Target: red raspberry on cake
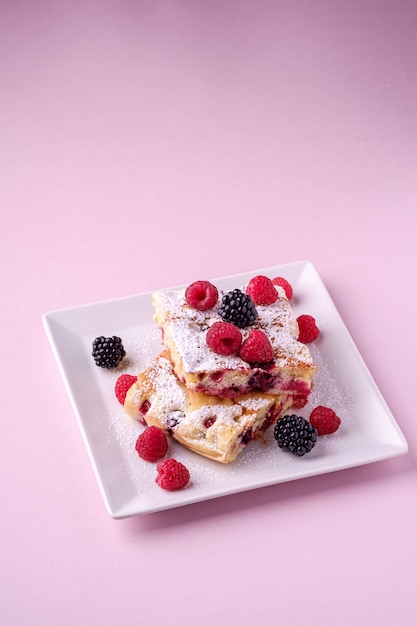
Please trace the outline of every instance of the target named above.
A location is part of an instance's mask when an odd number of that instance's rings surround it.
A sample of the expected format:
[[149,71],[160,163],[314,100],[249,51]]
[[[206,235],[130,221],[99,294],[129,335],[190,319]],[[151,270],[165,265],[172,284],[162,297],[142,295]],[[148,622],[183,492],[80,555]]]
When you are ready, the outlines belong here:
[[178,490],[187,486],[190,480],[190,474],[187,468],[181,463],[173,458],[167,458],[157,464],[157,476],[155,480],[158,485],[163,489],[170,491]]
[[272,281],[273,285],[277,287],[281,287],[284,289],[286,296],[289,301],[292,299],[293,295],[293,290],[291,285],[285,278],[281,277],[276,277],[272,279]]
[[197,281],[188,286],[185,292],[185,298],[188,305],[193,308],[202,311],[212,308],[218,302],[218,291],[215,285],[214,285],[208,281]]
[[213,324],[208,331],[206,337],[206,343],[213,351],[224,356],[227,356],[238,353],[242,343],[242,335],[239,329],[231,323],[218,321]]
[[331,434],[337,431],[341,423],[341,420],[333,410],[327,407],[323,406],[318,406],[313,409],[310,415],[310,422],[317,430],[319,435],[324,435]]
[[265,276],[260,275],[251,279],[248,284],[246,290],[246,294],[250,296],[255,304],[256,305],[264,305],[273,304],[278,298],[278,293],[273,284],[271,279]]
[[274,360],[274,356],[273,349],[269,339],[263,331],[256,329],[252,329],[243,343],[239,353],[241,359],[249,363],[268,363]]
[[168,450],[168,441],[166,436],[162,430],[155,426],[150,426],[140,434],[136,442],[135,448],[141,458],[147,461],[152,462],[158,461],[164,457]]
[[121,404],[124,404],[127,392],[130,388],[136,381],[137,377],[132,375],[126,374],[122,374],[117,380],[115,386],[115,393],[116,397]]
[[305,314],[297,317],[297,321],[299,329],[299,333],[298,340],[299,341],[305,344],[310,343],[314,341],[319,337],[320,331],[316,324],[315,318],[310,315]]

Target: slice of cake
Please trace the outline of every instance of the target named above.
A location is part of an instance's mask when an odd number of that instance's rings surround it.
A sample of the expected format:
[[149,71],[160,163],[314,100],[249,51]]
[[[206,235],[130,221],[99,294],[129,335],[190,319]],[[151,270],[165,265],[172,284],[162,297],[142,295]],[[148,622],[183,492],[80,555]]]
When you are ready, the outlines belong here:
[[291,394],[283,393],[273,395],[252,392],[235,399],[211,396],[188,389],[177,380],[167,353],[163,353],[152,361],[146,370],[139,374],[137,380],[127,392],[124,407],[126,413],[136,420],[159,427],[187,448],[199,454],[222,463],[231,463],[252,439],[261,435],[285,411],[291,407],[293,398]]
[[297,321],[287,298],[282,289],[275,301],[269,304],[256,304],[256,314],[249,313],[247,327],[238,315],[237,320],[243,343],[255,328],[267,337],[272,349],[269,362],[249,362],[241,357],[242,351],[224,356],[214,351],[207,343],[207,333],[214,323],[225,319],[225,302],[233,296],[219,291],[217,299],[213,297],[210,308],[199,309],[187,303],[185,289],[157,291],[152,296],[155,311],[154,320],[162,332],[163,343],[169,350],[175,373],[181,382],[191,390],[217,396],[233,398],[254,391],[274,394],[289,393],[293,395],[295,405],[301,407],[306,403],[317,368],[306,345],[297,340],[299,331]]

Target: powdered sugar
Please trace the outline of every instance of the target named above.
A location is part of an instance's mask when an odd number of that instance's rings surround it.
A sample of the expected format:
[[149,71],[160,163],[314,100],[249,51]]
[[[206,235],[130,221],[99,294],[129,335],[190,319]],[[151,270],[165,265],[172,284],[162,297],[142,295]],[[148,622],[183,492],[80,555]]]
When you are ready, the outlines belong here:
[[[155,319],[159,325],[165,324],[165,328],[169,328],[169,332],[181,358],[185,372],[214,371],[229,369],[249,370],[250,366],[237,355],[232,355],[225,357],[216,353],[209,349],[206,343],[206,333],[213,323],[221,319],[218,313],[222,295],[219,291],[219,301],[213,308],[206,311],[198,311],[186,305],[184,289],[156,292],[153,296],[153,300],[156,311]],[[266,306],[258,305],[257,309],[259,316],[254,325],[248,328],[242,329],[243,341],[247,336],[252,328],[262,329],[268,336],[274,350],[274,356],[276,367],[281,368],[298,362],[311,366],[315,365],[308,349],[305,345],[297,341],[298,333],[298,326],[290,305],[287,299],[279,298],[275,303]]]
[[240,399],[240,403],[242,407],[243,407],[249,411],[258,411],[269,404],[270,400],[266,398],[262,397],[252,397],[250,398]]
[[214,418],[219,423],[226,423],[240,418],[242,414],[242,407],[238,405],[240,404],[224,405],[217,404],[219,405],[205,405],[193,412],[192,417],[202,428],[208,420]]
[[171,365],[167,359],[160,358],[152,363],[148,371],[147,377],[150,383],[154,386],[155,392],[152,400],[156,410],[159,401],[163,406],[163,413],[169,413],[173,411],[184,411],[186,403],[184,391],[173,374]]

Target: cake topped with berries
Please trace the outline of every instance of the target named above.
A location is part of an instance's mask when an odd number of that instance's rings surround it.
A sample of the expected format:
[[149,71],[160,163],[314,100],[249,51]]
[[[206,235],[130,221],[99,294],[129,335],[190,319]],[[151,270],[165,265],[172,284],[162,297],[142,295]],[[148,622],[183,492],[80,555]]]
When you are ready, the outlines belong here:
[[169,352],[174,372],[181,383],[191,390],[225,398],[232,398],[255,391],[271,394],[292,393],[295,406],[303,406],[307,400],[317,368],[307,346],[299,340],[300,328],[289,301],[292,294],[284,283],[261,276],[256,276],[243,288],[224,292],[208,281],[198,281],[192,284],[188,288],[155,292],[152,298],[155,311],[154,320],[162,332],[163,342]]
[[125,412],[133,418],[150,426],[157,427],[194,452],[222,463],[229,463],[235,460],[249,442],[258,437],[285,411],[292,405],[292,395],[287,393],[269,394],[258,392],[249,393],[234,399],[211,396],[190,390],[176,378],[168,353],[162,353],[152,361],[129,388],[125,396],[124,405]]

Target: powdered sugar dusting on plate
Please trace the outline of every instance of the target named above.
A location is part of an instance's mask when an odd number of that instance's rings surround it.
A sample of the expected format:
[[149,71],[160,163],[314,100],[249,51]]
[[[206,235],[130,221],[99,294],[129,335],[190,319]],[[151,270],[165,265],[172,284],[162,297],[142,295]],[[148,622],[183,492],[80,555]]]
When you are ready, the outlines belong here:
[[121,337],[126,351],[126,356],[116,369],[104,370],[93,365],[93,370],[107,410],[105,415],[97,418],[97,427],[103,427],[103,439],[108,443],[117,443],[125,462],[125,468],[131,481],[135,484],[139,492],[143,489],[143,480],[151,479],[155,471],[155,467],[142,461],[135,450],[135,445],[137,438],[144,428],[141,424],[128,416],[115,396],[115,385],[118,378],[123,374],[136,375],[147,366],[151,360],[160,349],[160,333],[154,324],[150,323],[149,327],[117,329],[113,332]]
[[356,391],[351,390],[348,385],[343,379],[337,378],[333,372],[334,368],[327,360],[324,354],[318,346],[313,346],[314,357],[319,368],[315,378],[314,385],[309,397],[309,401],[305,408],[308,415],[314,407],[319,405],[326,406],[334,410],[342,420],[352,419],[352,408],[356,402]]

